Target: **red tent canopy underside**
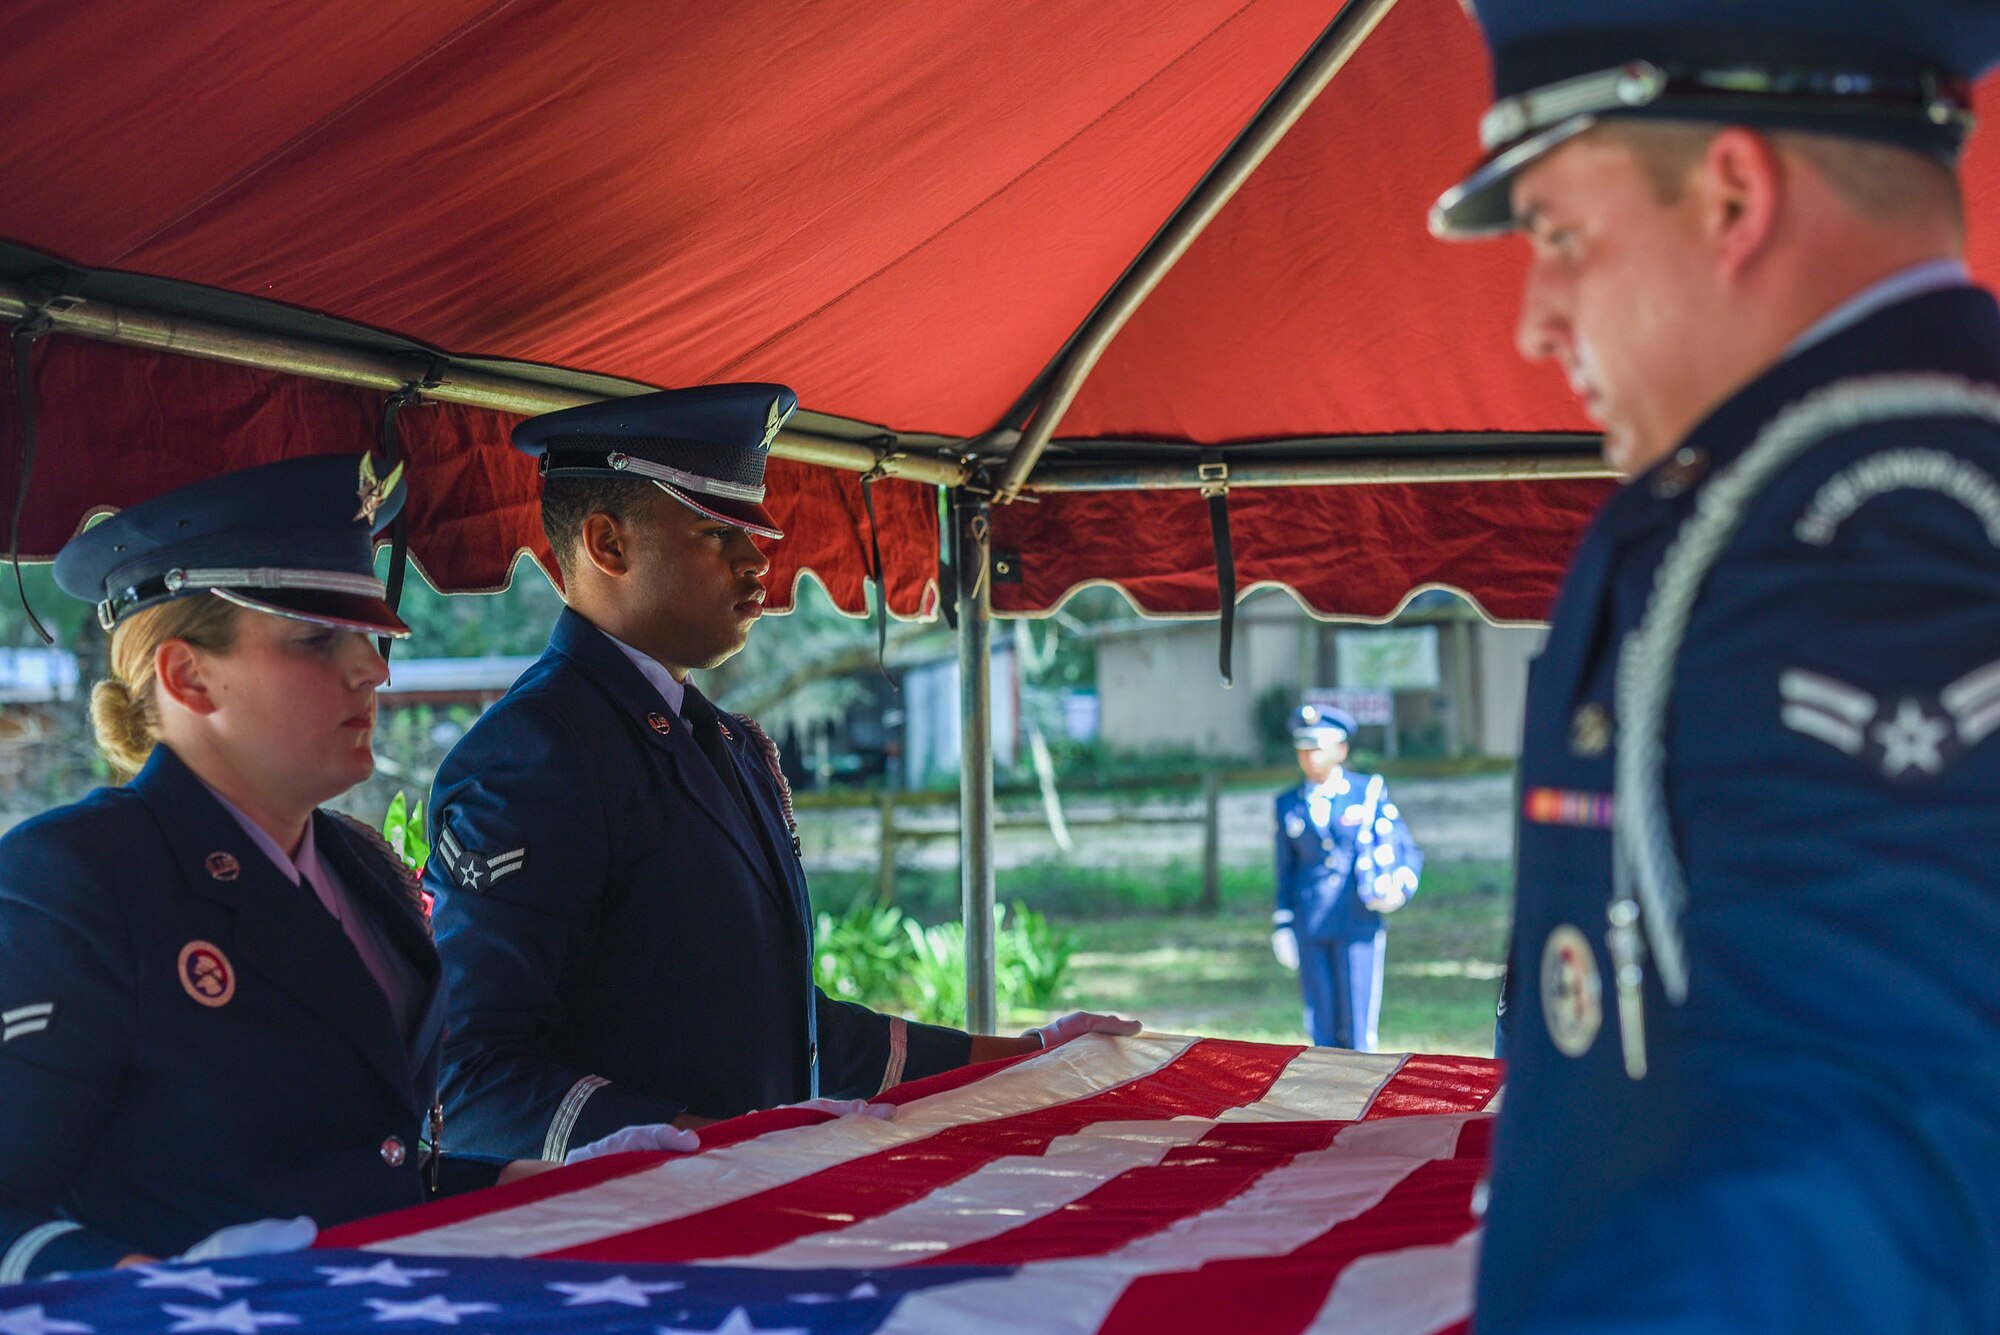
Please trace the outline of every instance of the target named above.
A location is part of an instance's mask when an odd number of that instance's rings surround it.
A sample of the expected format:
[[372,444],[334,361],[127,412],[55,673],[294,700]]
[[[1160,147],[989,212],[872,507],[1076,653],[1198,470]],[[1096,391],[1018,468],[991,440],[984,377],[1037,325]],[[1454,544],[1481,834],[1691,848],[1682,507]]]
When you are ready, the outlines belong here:
[[[808,409],[894,429],[969,438],[1008,423],[1010,410],[1333,15],[1331,0],[1052,0],[1032,6],[938,6],[919,0],[748,0],[723,7],[536,0],[247,0],[222,7],[130,0],[117,23],[63,0],[15,0],[1,24],[0,83],[11,99],[0,159],[0,235],[91,268],[137,271],[271,299],[459,353],[534,361],[665,385],[766,378],[794,385]],[[1520,365],[1510,338],[1520,255],[1513,245],[1441,245],[1423,232],[1425,206],[1468,163],[1488,79],[1476,35],[1457,0],[1403,0],[1108,348],[1059,434],[1204,445],[1353,435],[1585,429],[1558,373]],[[362,449],[375,440],[382,396],[54,336],[36,350],[42,441],[22,549],[47,556],[87,513],[230,467],[298,453]],[[1601,483],[1240,491],[1231,498],[1240,585],[1282,582],[1321,613],[1384,616],[1418,585],[1451,584],[1499,618],[1542,617]],[[1022,581],[995,586],[1001,611],[1044,611],[1082,581],[1112,580],[1149,612],[1194,614],[1216,607],[1206,514],[1193,494],[1054,495],[996,516],[996,543],[1021,555]],[[446,590],[494,588],[519,550],[541,551],[531,468],[508,448],[505,416],[434,406],[407,415],[415,559]],[[810,568],[848,611],[862,609],[871,551],[857,478],[774,463],[774,508],[793,536],[774,549],[774,606]],[[931,611],[937,554],[935,498],[922,487],[888,482],[875,495],[892,610]],[[1984,223],[2000,190],[2000,137],[1984,131],[1965,165],[1975,270],[2000,263]],[[0,450],[17,457],[16,412],[0,398]]]

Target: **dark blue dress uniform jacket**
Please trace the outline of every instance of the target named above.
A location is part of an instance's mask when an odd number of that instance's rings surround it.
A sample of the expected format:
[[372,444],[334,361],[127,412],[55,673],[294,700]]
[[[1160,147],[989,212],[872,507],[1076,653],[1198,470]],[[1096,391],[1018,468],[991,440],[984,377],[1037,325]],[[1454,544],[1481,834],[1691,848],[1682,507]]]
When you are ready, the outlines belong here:
[[[573,611],[562,613],[544,655],[456,746],[437,775],[432,806],[437,842],[426,873],[452,998],[444,1095],[454,1143],[497,1154],[550,1158],[626,1125],[665,1121],[684,1111],[716,1118],[815,1096],[863,1097],[878,1092],[891,1056],[890,1020],[865,1008],[824,998],[811,983],[812,929],[804,876],[763,751],[731,715],[730,754],[757,818],[747,818],[683,723],[614,643]],[[970,1045],[963,1032],[908,1024],[907,1078],[963,1065]]]
[[[414,1035],[400,1034],[381,989],[310,887],[291,884],[168,747],[160,746],[136,780],[27,822],[0,840],[0,1014],[15,1016],[0,1047],[0,1252],[60,1217],[86,1226],[54,1238],[28,1264],[30,1274],[104,1266],[135,1252],[169,1256],[225,1225],[304,1213],[327,1225],[422,1202],[419,1143],[433,1099],[444,1010],[420,898],[382,846],[325,811],[314,816],[316,845],[359,904],[375,915],[432,992]],[[204,942],[226,960],[234,991],[222,1005],[202,1005],[181,979],[184,949]]]
[[[1347,790],[1330,799],[1328,828],[1314,824],[1305,783],[1282,792],[1276,797],[1276,908],[1293,913],[1292,926],[1302,942],[1343,942],[1370,939],[1382,925],[1384,916],[1363,905],[1356,888],[1357,818],[1364,813],[1367,786],[1375,776],[1343,770]],[[1422,856],[1385,788],[1374,819],[1389,822],[1389,832],[1378,834],[1379,846],[1389,848],[1396,858],[1392,866],[1421,874]]]
[[[1668,1006],[1650,968],[1644,989],[1649,1075],[1636,1083],[1625,1074],[1605,931],[1612,881],[1612,836],[1587,818],[1553,819],[1554,801],[1522,824],[1506,1101],[1499,1121],[1475,1326],[1481,1331],[2000,1331],[2000,735],[1960,748],[1941,725],[1940,692],[2000,657],[2000,533],[1961,499],[1924,486],[1894,489],[1861,503],[1824,547],[1794,532],[1822,486],[1859,461],[1921,448],[2000,479],[2000,430],[1957,417],[1853,429],[1810,449],[1766,488],[1707,580],[1679,658],[1667,727],[1667,804],[1689,891],[1684,917],[1689,989],[1684,1005]],[[1926,371],[2000,384],[2000,319],[1990,295],[1961,287],[1896,303],[1778,365],[1715,411],[1684,443],[1710,465],[1671,460],[1611,498],[1579,550],[1530,684],[1521,779],[1530,813],[1541,791],[1610,794],[1615,751],[1590,745],[1586,713],[1612,707],[1617,646],[1639,621],[1661,556],[1705,485],[1782,409],[1819,386],[1860,374]],[[1851,754],[1781,722],[1786,672],[1816,673],[1884,702],[1866,729],[1879,740],[1905,701],[1925,718],[1937,751]],[[1546,943],[1566,923],[1588,941],[1602,988],[1602,1028],[1579,1056],[1555,1046],[1547,1010],[1575,1006],[1579,990],[1543,973]]]

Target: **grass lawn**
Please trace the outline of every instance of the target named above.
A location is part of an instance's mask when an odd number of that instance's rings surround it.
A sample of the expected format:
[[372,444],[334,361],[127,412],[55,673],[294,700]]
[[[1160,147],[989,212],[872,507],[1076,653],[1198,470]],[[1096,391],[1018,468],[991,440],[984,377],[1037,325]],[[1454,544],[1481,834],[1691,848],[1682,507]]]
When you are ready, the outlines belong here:
[[[1064,1007],[1120,1011],[1164,1031],[1282,1042],[1303,1041],[1303,1025],[1297,979],[1274,961],[1269,948],[1270,873],[1262,868],[1227,869],[1220,913],[1209,915],[1195,911],[1199,871],[1177,864],[1142,872],[1068,868],[1048,863],[1003,871],[998,889],[1002,903],[1020,902],[1047,914],[1069,932],[1075,948]],[[1427,865],[1418,897],[1391,917],[1380,1042],[1384,1050],[1491,1054],[1494,1003],[1507,934],[1512,873],[1504,863],[1458,862]],[[907,879],[898,900],[907,912],[931,922],[956,916],[956,885],[941,876],[934,886],[922,878]],[[840,907],[873,890],[871,879],[816,876],[815,897],[822,906]],[[1003,1032],[1047,1018],[1025,1011],[1008,1016]]]
[[[1264,1041],[1301,1042],[1304,1027],[1296,975],[1282,969],[1271,956],[1267,907],[1237,900],[1214,918],[1181,913],[1064,922],[1077,942],[1071,995],[1077,1005],[1135,1015],[1156,1029]],[[1423,891],[1390,919],[1384,1001],[1379,1037],[1384,1050],[1491,1054],[1494,1004],[1505,944],[1508,897],[1496,881],[1505,871],[1480,864],[1450,864],[1426,870]]]

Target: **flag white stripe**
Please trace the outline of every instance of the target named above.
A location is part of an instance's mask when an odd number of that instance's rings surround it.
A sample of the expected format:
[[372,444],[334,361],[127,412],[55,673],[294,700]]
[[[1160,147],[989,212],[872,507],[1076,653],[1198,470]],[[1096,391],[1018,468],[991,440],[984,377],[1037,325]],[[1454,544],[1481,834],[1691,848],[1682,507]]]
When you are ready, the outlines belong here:
[[1473,1228],[1451,1245],[1410,1248],[1360,1257],[1343,1269],[1322,1309],[1307,1330],[1309,1335],[1429,1335],[1469,1317],[1482,1230]]
[[1367,1054],[1310,1048],[1292,1061],[1266,1095],[1255,1103],[1223,1111],[1218,1122],[1359,1120],[1382,1088],[1407,1062],[1407,1054]]
[[[1448,1139],[1454,1146],[1465,1116],[1392,1118],[1342,1129],[1330,1149],[1299,1155],[1219,1207],[1189,1216],[1109,1254],[1054,1262],[1030,1262],[1003,1280],[977,1281],[909,1295],[880,1330],[882,1335],[909,1335],[948,1329],[959,1335],[1027,1335],[1031,1332],[1072,1332],[1083,1335],[1096,1331],[1132,1281],[1154,1273],[1189,1270],[1216,1260],[1284,1254],[1380,1204],[1393,1188],[1435,1156],[1422,1152]],[[1384,1152],[1392,1146],[1414,1149],[1418,1154]],[[1419,1125],[1450,1122],[1448,1127]]]
[[[909,1263],[990,1238],[1058,1211],[1121,1173],[1159,1163],[1176,1146],[1195,1143],[1221,1123],[1359,1119],[1374,1096],[1407,1060],[1398,1055],[1332,1053],[1310,1049],[1294,1058],[1261,1099],[1223,1112],[1219,1118],[1103,1122],[1051,1141],[1044,1154],[1004,1157],[899,1209],[843,1229],[817,1233],[759,1254],[719,1260],[713,1263],[781,1268],[890,1266]],[[1457,1140],[1455,1127],[1442,1152],[1449,1153]]]
[[1043,1156],[1009,1156],[985,1165],[963,1180],[940,1187],[910,1205],[842,1229],[813,1234],[761,1254],[702,1262],[772,1268],[866,1268],[910,1264],[998,1235],[1051,1214],[1129,1170],[1158,1164],[1172,1149],[1195,1142],[1214,1128],[1211,1121],[1100,1122],[1084,1133],[1054,1139]]
[[412,1255],[528,1256],[566,1249],[695,1215],[784,1185],[850,1160],[923,1139],[958,1124],[1002,1118],[1081,1099],[1146,1076],[1169,1064],[1197,1040],[1184,1036],[1146,1034],[1126,1039],[1086,1036],[966,1087],[903,1105],[892,1122],[854,1116],[768,1134],[742,1144],[685,1158],[669,1159],[649,1169],[558,1196],[370,1244],[368,1249]]

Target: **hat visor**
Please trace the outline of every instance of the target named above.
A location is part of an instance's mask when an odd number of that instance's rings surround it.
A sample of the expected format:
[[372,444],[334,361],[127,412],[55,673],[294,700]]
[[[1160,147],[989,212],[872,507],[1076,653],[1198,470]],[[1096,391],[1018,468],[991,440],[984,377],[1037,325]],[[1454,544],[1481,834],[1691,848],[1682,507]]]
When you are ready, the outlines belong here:
[[747,530],[753,534],[780,541],[784,535],[766,509],[760,504],[692,493],[662,481],[654,480],[654,486],[704,516]]
[[209,591],[237,606],[289,619],[398,639],[409,638],[411,631],[382,598],[322,591],[289,589],[245,591],[219,588]]
[[1537,132],[1485,160],[1463,180],[1441,194],[1429,213],[1429,231],[1441,240],[1470,240],[1500,235],[1517,230],[1521,224],[1513,209],[1511,191],[1515,175],[1553,150],[1597,124],[1596,116],[1586,115],[1571,118]]
[[1299,750],[1317,750],[1324,749],[1335,744],[1348,742],[1348,734],[1343,730],[1335,728],[1316,731],[1297,731],[1292,734],[1294,747]]

